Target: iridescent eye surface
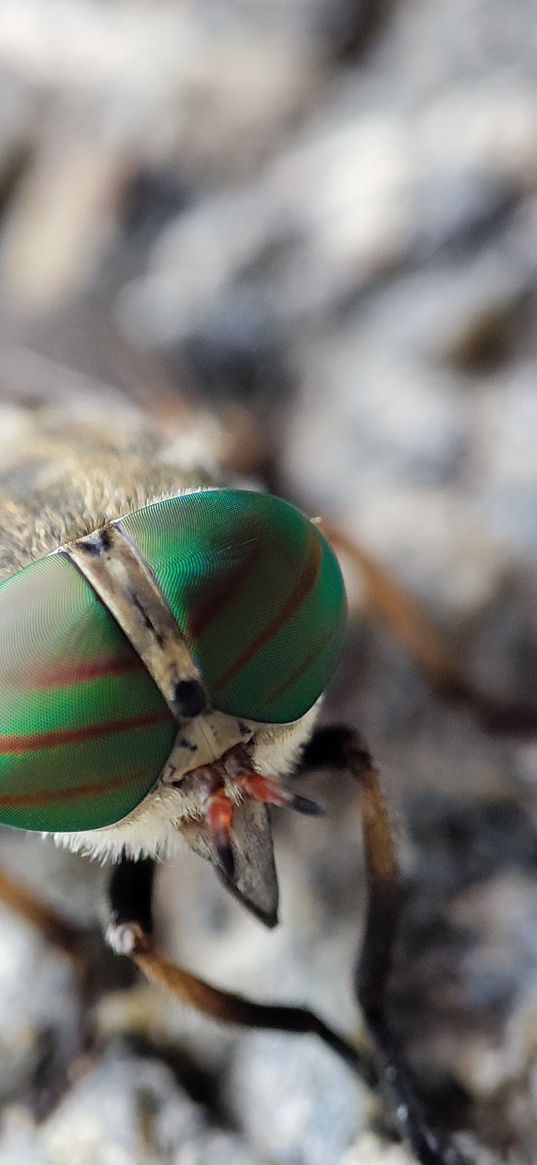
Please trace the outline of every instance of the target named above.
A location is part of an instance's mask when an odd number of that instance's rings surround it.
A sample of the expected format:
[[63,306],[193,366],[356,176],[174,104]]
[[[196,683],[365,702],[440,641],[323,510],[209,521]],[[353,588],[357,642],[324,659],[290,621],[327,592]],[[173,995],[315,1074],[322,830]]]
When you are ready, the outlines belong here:
[[252,491],[217,489],[188,494],[158,502],[124,518],[121,525],[145,555],[197,661],[216,709],[259,722],[284,723],[299,719],[324,691],[340,653],[346,615],[344,586],[336,556],[321,532],[299,510],[277,497]]
[[[177,728],[163,696],[111,613],[73,563],[61,555],[52,555],[26,567],[0,587],[0,822],[28,829],[63,832],[98,829],[123,819],[139,804],[154,785],[172,750]],[[341,647],[346,611],[343,583],[335,554],[316,526],[294,507],[272,496],[241,490],[208,490],[161,501],[120,519],[119,526],[139,550],[152,570],[196,660],[214,707],[237,717],[271,723],[286,723],[300,718],[326,689]]]
[[63,831],[85,830],[104,826],[123,818],[142,800],[159,774],[173,746],[176,728],[163,698],[123,633],[77,570],[62,557],[52,556],[31,564],[0,587],[0,822],[29,829]]

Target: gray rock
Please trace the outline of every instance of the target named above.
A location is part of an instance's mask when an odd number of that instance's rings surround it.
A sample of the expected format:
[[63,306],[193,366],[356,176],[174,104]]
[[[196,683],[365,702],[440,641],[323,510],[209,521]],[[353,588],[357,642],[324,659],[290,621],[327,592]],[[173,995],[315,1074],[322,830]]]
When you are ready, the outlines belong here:
[[315,1044],[311,1037],[302,1037],[299,1041],[283,1036],[258,1033],[243,1041],[239,1054],[232,1059],[226,1083],[230,1106],[240,1119],[248,1137],[261,1153],[279,1162],[299,1165],[335,1165],[359,1128],[367,1122],[369,1106],[367,1096],[350,1073],[326,1050]]
[[243,1143],[240,1138],[228,1132],[211,1130],[197,1137],[196,1140],[181,1147],[173,1157],[173,1165],[227,1165],[230,1160],[239,1165],[268,1165],[267,1157],[263,1155],[259,1157]]
[[102,1058],[98,1066],[83,1076],[55,1112],[40,1129],[31,1130],[24,1118],[12,1116],[5,1145],[0,1148],[0,1159],[3,1165],[15,1160],[42,1160],[49,1165],[60,1165],[67,1161],[82,1165],[110,1165],[135,1159],[150,1165],[159,1160],[169,1160],[183,1142],[188,1142],[204,1125],[202,1113],[176,1086],[171,1072],[158,1062],[110,1053]]
[[[95,5],[60,0],[43,36],[43,0],[4,3],[0,116],[1,271],[0,475],[8,472],[35,414],[14,403],[60,402],[37,422],[52,428],[93,394],[93,449],[107,444],[102,419],[124,432],[125,450],[144,448],[152,457],[161,437],[142,434],[140,412],[124,404],[121,419],[105,384],[123,386],[162,424],[168,465],[180,465],[191,409],[175,388],[201,395],[223,418],[200,427],[195,453],[210,462],[229,403],[252,404],[273,488],[296,499],[308,512],[332,515],[385,565],[446,631],[461,663],[482,689],[519,702],[532,700],[537,685],[534,574],[536,549],[537,130],[535,5],[530,0],[387,4],[369,33],[371,4],[326,0],[242,3]],[[323,715],[359,724],[382,768],[396,825],[408,892],[391,988],[392,1013],[435,1121],[452,1129],[471,1128],[467,1149],[477,1162],[535,1161],[535,823],[536,751],[533,743],[487,737],[467,709],[446,706],[388,631],[370,620],[359,581],[352,579],[352,634]],[[122,1165],[219,1165],[401,1165],[408,1152],[370,1130],[381,1108],[315,1040],[224,1029],[149,989],[125,996],[129,965],[96,952],[97,1042],[92,1065],[41,1128],[27,1113],[46,1056],[77,1018],[70,968],[21,923],[3,912],[0,960],[0,1165]],[[354,788],[333,774],[311,778],[311,790],[329,811],[324,821],[273,815],[282,893],[281,927],[269,934],[247,917],[192,854],[162,870],[157,891],[159,944],[176,960],[234,991],[309,1004],[349,1036],[360,1024],[350,976],[362,932],[365,896],[359,807]],[[103,872],[34,839],[2,831],[3,862],[65,915],[93,926],[100,909]],[[25,164],[14,176],[13,159],[31,145]],[[21,489],[30,484],[27,464],[19,468]]]

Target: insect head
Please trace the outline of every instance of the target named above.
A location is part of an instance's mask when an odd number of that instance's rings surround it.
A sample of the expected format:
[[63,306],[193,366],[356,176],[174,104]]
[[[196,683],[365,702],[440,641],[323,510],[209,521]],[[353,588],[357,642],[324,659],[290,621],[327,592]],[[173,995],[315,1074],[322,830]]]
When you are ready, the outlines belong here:
[[[271,495],[239,489],[208,489],[159,500],[25,567],[0,586],[0,822],[25,829],[55,832],[102,829],[127,817],[157,784],[185,722],[213,711],[258,724],[286,724],[300,720],[321,696],[335,667],[342,641],[346,610],[342,578],[335,554],[317,526],[293,506]],[[161,648],[166,656],[166,675],[152,660]],[[165,631],[151,614],[154,607],[164,613]]]

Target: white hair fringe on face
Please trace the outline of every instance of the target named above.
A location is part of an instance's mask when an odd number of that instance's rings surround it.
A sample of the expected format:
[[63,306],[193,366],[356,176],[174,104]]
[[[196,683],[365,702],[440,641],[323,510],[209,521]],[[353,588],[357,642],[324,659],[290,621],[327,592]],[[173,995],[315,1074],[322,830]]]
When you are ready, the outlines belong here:
[[[125,819],[106,828],[79,832],[42,834],[53,838],[55,844],[99,861],[117,861],[123,856],[137,859],[149,857],[164,860],[174,855],[182,846],[181,830],[186,821],[200,818],[199,798],[180,786],[168,787],[160,782]],[[320,699],[301,719],[291,724],[277,725],[257,725],[253,739],[252,768],[262,775],[277,777],[290,772],[296,764],[302,747],[310,737],[321,703]]]

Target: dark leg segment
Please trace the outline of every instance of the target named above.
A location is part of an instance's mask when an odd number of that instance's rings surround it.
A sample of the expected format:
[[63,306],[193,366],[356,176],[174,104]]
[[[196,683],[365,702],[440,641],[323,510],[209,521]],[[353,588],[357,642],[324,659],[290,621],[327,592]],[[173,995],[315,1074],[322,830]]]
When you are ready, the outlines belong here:
[[151,903],[155,864],[150,860],[134,860],[123,858],[114,869],[109,888],[111,919],[107,932],[107,940],[115,951],[130,956],[150,980],[165,987],[184,1002],[214,1019],[243,1026],[280,1030],[291,1033],[310,1033],[316,1035],[349,1064],[352,1069],[372,1083],[375,1078],[371,1066],[356,1049],[331,1029],[312,1012],[305,1008],[258,1003],[214,987],[180,967],[167,961],[152,946],[153,929]]
[[377,1055],[381,1077],[392,1099],[393,1109],[403,1137],[407,1140],[421,1165],[457,1165],[465,1160],[453,1147],[440,1141],[439,1137],[428,1127],[403,1053],[386,1014],[388,999],[387,991],[401,900],[399,872],[395,844],[379,773],[358,733],[346,726],[318,730],[304,750],[301,766],[304,770],[327,768],[346,770],[358,782],[361,794],[367,885],[367,907],[364,938],[355,976],[356,995],[364,1015]]
[[314,1034],[324,1042],[362,1078],[372,1085],[377,1079],[372,1063],[355,1048],[326,1024],[313,1012],[303,1007],[261,1003],[215,987],[180,967],[167,961],[155,951],[134,951],[131,956],[150,981],[165,987],[184,1002],[213,1019],[238,1025],[298,1034]]
[[123,857],[113,870],[109,885],[110,920],[106,933],[107,942],[117,954],[130,954],[135,947],[139,950],[150,948],[153,929],[152,900],[154,877],[154,862],[150,859],[135,860]]

